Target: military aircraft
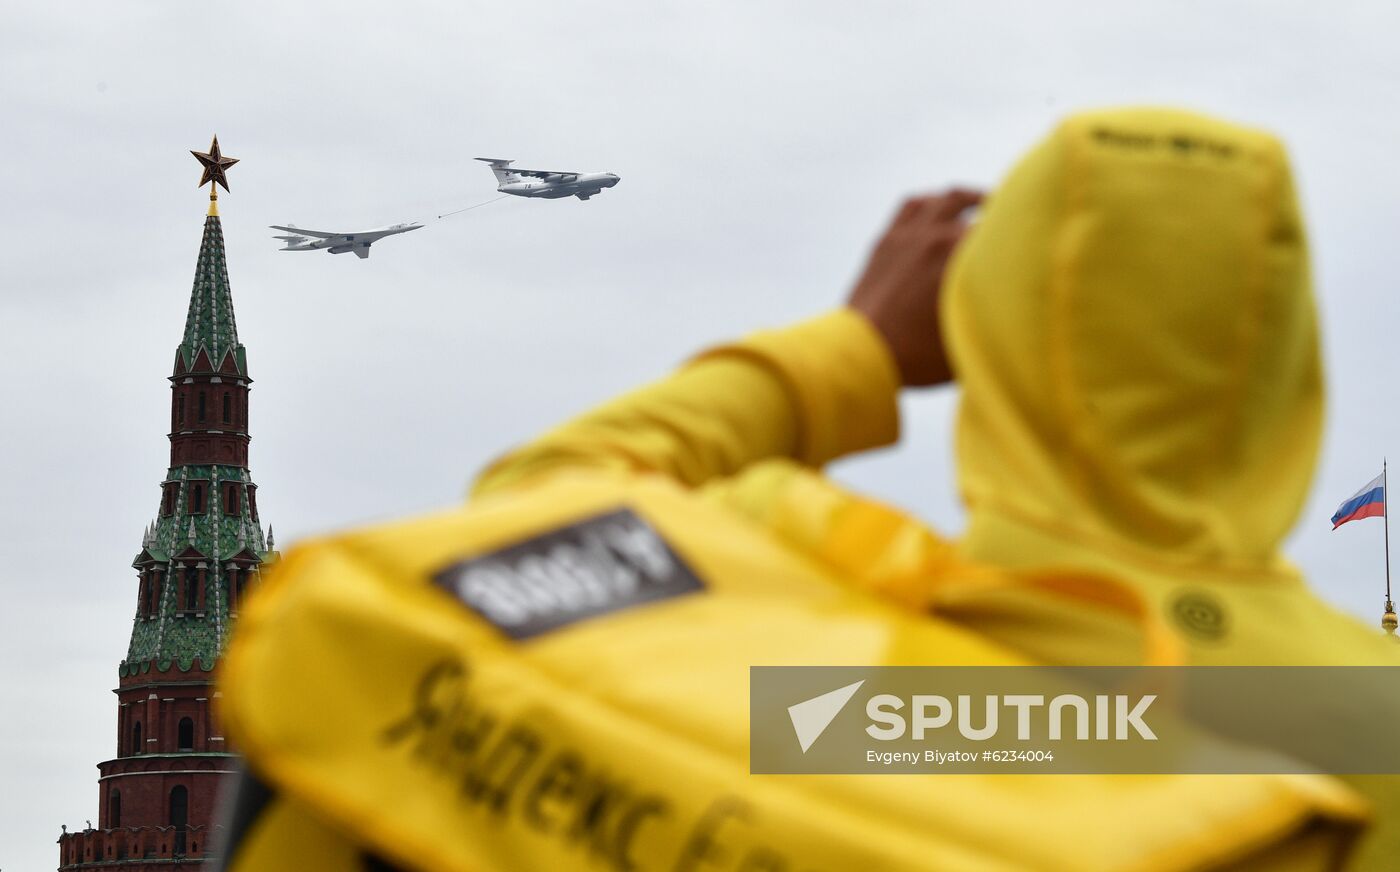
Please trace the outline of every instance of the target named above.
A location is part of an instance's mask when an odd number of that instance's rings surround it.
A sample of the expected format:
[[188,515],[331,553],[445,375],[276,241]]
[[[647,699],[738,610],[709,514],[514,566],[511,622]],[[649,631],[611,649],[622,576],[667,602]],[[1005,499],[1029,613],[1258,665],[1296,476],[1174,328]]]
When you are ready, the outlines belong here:
[[572,196],[585,201],[602,190],[616,185],[621,177],[612,173],[585,173],[520,169],[512,166],[513,160],[486,158],[475,158],[489,164],[498,182],[498,191],[505,194],[535,198],[560,198]]
[[371,230],[352,232],[326,232],[299,228],[294,225],[271,225],[272,229],[282,230],[295,235],[278,235],[274,237],[287,243],[281,251],[300,251],[327,250],[333,254],[352,252],[362,259],[368,257],[370,246],[384,237],[420,229],[424,224],[409,222]]

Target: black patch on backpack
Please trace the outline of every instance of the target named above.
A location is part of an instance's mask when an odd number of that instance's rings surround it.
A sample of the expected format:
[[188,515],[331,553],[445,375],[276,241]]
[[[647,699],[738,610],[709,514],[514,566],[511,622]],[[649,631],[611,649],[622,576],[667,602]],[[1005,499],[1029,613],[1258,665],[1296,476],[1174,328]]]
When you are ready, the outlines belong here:
[[704,584],[652,526],[630,509],[623,508],[557,529],[504,548],[450,566],[434,575],[434,582],[487,621],[515,640],[529,638],[588,618],[704,590]]

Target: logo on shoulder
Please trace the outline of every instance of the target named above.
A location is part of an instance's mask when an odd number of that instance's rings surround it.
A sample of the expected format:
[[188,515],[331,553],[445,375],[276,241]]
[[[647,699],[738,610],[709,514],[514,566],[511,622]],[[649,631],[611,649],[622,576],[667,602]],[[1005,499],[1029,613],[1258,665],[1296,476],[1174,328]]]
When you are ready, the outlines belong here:
[[452,565],[434,576],[435,583],[513,639],[525,639],[592,617],[703,590],[705,586],[651,525],[631,510],[624,508],[556,529],[505,548]]
[[1218,641],[1224,638],[1229,630],[1228,614],[1223,603],[1219,599],[1208,592],[1200,590],[1186,590],[1176,595],[1170,606],[1172,615],[1178,627],[1194,638],[1204,641]]

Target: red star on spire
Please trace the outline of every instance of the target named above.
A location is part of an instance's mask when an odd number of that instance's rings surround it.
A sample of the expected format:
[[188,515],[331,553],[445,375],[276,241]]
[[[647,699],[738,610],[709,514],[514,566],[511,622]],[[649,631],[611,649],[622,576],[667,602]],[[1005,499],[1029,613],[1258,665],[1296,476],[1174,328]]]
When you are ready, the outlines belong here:
[[201,153],[191,150],[191,154],[202,164],[203,172],[199,186],[212,182],[217,185],[223,186],[225,190],[229,190],[226,178],[226,170],[238,162],[235,158],[224,157],[221,153],[216,134],[213,139],[208,153]]

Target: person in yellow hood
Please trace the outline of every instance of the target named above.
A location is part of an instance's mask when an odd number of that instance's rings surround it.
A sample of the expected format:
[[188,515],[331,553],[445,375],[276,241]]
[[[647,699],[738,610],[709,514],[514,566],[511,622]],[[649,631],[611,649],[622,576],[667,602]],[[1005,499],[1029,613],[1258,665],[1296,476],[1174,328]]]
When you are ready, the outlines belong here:
[[[470,504],[446,514],[300,545],[246,606],[224,661],[225,725],[261,783],[232,825],[230,870],[381,868],[371,854],[408,868],[493,872],[522,869],[713,870],[1338,870],[1366,816],[1364,802],[1337,780],[1319,776],[755,776],[747,773],[746,670],[752,664],[1110,664],[1164,661],[1177,650],[1191,663],[1396,663],[1392,647],[1316,601],[1276,549],[1298,510],[1315,458],[1323,394],[1303,238],[1283,152],[1271,136],[1184,113],[1136,109],[1074,116],[1034,150],[987,201],[971,230],[962,216],[981,196],[967,191],[910,200],[880,244],[846,308],[703,353],[673,376],[581,416],[497,461],[478,478]],[[960,478],[972,520],[962,540],[945,539],[903,512],[839,488],[817,470],[832,459],[896,441],[898,390],[955,378],[961,383]],[[638,563],[676,564],[665,600],[542,624],[504,588],[466,610],[444,596],[441,579],[461,567],[497,566],[477,580],[489,589],[503,554],[525,562],[594,524],[616,525]],[[1361,784],[1390,823],[1384,790]]]
[[[914,605],[935,602],[954,562],[1022,570],[1071,568],[1107,574],[1134,587],[1187,647],[1189,663],[1199,665],[1398,665],[1400,646],[1317,598],[1279,548],[1303,506],[1317,459],[1324,411],[1323,376],[1304,229],[1285,150],[1269,133],[1184,111],[1146,108],[1088,112],[1069,117],[1017,164],[969,227],[958,216],[979,198],[965,191],[906,203],[844,310],[705,353],[676,375],[572,421],[497,462],[478,479],[477,495],[514,487],[560,467],[610,466],[669,475],[813,551],[842,550],[863,584]],[[966,533],[951,542],[910,517],[844,491],[814,470],[837,457],[897,441],[897,390],[956,381],[962,387],[956,428],[959,486],[969,514]],[[1133,624],[1062,597],[963,588],[944,607],[965,624],[1047,663],[1134,663],[1141,642]],[[1385,803],[1385,816],[1359,867],[1390,868],[1377,858],[1400,854],[1400,778],[1351,778]]]

